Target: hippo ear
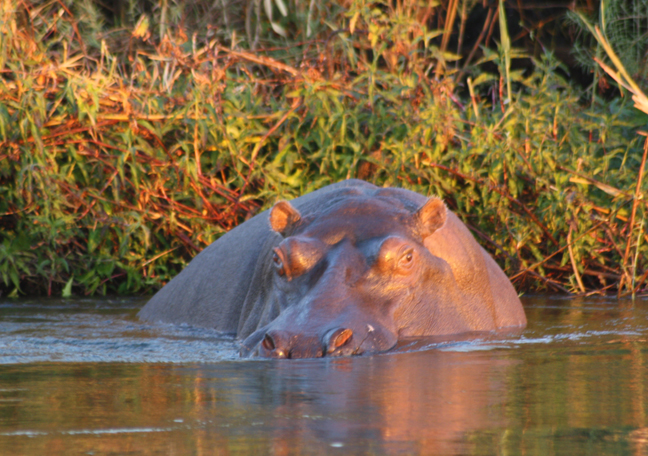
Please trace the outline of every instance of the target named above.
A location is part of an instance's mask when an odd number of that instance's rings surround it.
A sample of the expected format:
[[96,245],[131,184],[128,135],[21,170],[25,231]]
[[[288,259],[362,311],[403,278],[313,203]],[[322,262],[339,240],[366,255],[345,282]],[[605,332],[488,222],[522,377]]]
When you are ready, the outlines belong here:
[[422,239],[424,239],[432,234],[439,229],[442,228],[445,223],[447,215],[447,210],[445,205],[442,200],[436,197],[430,197],[426,203],[417,210],[415,216],[418,220],[418,223],[421,231]]
[[270,223],[272,230],[286,236],[295,225],[301,219],[301,215],[298,210],[293,207],[288,201],[279,201],[274,205],[270,211]]

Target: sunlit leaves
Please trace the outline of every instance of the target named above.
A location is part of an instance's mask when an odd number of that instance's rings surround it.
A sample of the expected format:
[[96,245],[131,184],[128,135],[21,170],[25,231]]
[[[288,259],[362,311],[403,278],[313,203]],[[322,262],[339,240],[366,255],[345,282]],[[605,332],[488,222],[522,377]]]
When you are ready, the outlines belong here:
[[[552,287],[525,271],[526,267],[569,288],[573,271],[565,246],[571,229],[573,255],[590,288],[602,286],[595,272],[619,273],[619,248],[628,238],[627,220],[642,149],[634,130],[645,123],[623,100],[597,104],[594,108],[581,104],[581,92],[566,82],[557,60],[549,54],[535,61],[532,71],[510,71],[511,102],[503,103],[503,54],[485,49],[482,62],[466,70],[473,74],[473,100],[448,78],[437,79],[432,70],[438,61],[458,58],[436,47],[441,31],[425,29],[415,16],[389,2],[357,1],[352,2],[342,24],[329,23],[337,34],[313,57],[306,53],[296,69],[250,60],[265,54],[233,54],[215,42],[199,44],[181,33],[148,52],[129,53],[103,44],[96,60],[84,58],[69,28],[65,38],[55,33],[42,43],[32,42],[25,58],[27,35],[8,36],[5,64],[11,74],[0,82],[0,289],[4,292],[64,293],[149,292],[172,278],[195,254],[225,232],[280,199],[289,199],[351,176],[441,196],[475,232],[480,241],[526,289]],[[58,19],[45,13],[34,19],[38,37]],[[648,242],[634,242],[639,268],[645,268]],[[142,22],[133,30],[138,39],[145,39],[148,30]],[[522,58],[522,52],[509,48],[510,59]],[[263,4],[280,9],[282,2],[268,1]],[[288,57],[278,63],[294,64]]]

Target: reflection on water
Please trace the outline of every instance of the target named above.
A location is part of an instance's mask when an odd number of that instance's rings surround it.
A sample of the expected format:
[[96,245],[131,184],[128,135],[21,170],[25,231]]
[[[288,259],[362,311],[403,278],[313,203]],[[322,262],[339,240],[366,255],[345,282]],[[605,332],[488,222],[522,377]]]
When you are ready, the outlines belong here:
[[644,360],[648,347],[648,302],[573,301],[550,298],[527,298],[524,302],[530,326],[520,333],[480,335],[452,343],[436,340],[406,341],[396,353],[348,359],[291,360],[237,360],[235,342],[214,332],[185,327],[144,325],[133,316],[144,301],[5,301],[0,304],[0,454],[152,454],[431,454],[648,455],[648,424],[646,420],[648,373]]

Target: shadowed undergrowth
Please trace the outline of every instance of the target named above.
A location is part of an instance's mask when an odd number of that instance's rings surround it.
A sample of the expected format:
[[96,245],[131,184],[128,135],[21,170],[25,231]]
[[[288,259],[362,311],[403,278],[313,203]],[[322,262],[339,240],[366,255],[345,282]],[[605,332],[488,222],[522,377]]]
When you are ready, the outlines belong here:
[[199,251],[228,230],[282,198],[288,199],[350,177],[441,196],[496,258],[520,291],[545,290],[581,293],[613,291],[645,293],[647,288],[646,182],[639,180],[645,138],[636,133],[647,122],[626,97],[592,103],[562,76],[566,73],[549,53],[533,62],[533,71],[511,71],[503,54],[515,57],[515,50],[486,51],[481,61],[469,69],[471,91],[454,84],[452,57],[431,42],[434,32],[415,25],[413,18],[357,1],[336,17],[341,29],[292,48],[282,60],[277,52],[249,51],[216,40],[189,38],[180,27],[169,27],[161,42],[150,40],[141,25],[129,31],[128,46],[112,50],[105,40],[87,46],[73,14],[59,2],[37,4],[3,1],[0,13],[0,291],[7,293],[150,293],[170,279]]

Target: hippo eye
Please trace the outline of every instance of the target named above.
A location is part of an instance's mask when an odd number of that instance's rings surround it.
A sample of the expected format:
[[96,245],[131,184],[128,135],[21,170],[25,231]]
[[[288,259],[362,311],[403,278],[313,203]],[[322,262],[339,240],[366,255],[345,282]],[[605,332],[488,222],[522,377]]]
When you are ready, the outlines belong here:
[[399,266],[401,267],[408,268],[412,265],[413,261],[413,249],[409,249],[403,253],[399,262]]
[[275,267],[279,275],[282,276],[285,274],[283,261],[279,253],[275,250],[273,254],[273,256],[272,260]]

